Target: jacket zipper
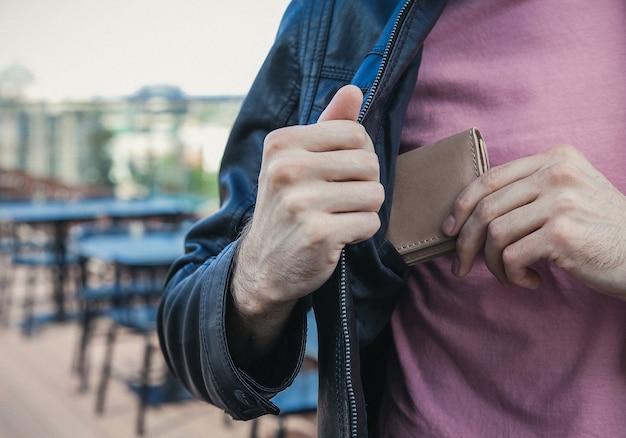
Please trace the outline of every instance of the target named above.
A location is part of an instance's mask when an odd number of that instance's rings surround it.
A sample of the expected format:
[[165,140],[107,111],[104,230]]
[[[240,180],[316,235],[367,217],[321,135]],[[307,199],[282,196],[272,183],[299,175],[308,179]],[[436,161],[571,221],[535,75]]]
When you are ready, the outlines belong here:
[[[358,438],[358,415],[356,399],[352,378],[351,359],[351,345],[349,334],[347,315],[347,278],[346,257],[345,248],[341,251],[340,264],[340,305],[341,325],[345,348],[345,368],[344,368],[350,414],[350,436],[353,438]],[[406,0],[395,20],[389,38],[382,56],[381,63],[378,70],[367,97],[362,107],[358,117],[357,122],[362,123],[373,101],[374,96],[380,84],[392,50],[395,45],[396,36],[407,10],[408,10],[415,0]]]
[[389,37],[387,44],[383,53],[380,65],[367,97],[362,107],[358,117],[357,122],[362,123],[373,101],[374,96],[381,81],[389,59],[391,51],[395,45],[396,36],[401,24],[404,20],[406,12],[414,2],[416,0],[406,0],[403,6],[399,12],[396,18]]

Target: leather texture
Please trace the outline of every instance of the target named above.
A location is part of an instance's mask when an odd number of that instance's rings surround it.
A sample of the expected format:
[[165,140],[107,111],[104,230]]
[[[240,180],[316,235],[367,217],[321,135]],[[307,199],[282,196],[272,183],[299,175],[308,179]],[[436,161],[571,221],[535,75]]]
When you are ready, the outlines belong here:
[[454,201],[465,187],[489,168],[489,162],[484,140],[477,128],[472,128],[434,143],[414,149],[399,156],[397,161],[394,192],[389,226],[387,237],[408,265],[412,265],[454,252],[456,240],[442,233],[441,225],[451,211]]

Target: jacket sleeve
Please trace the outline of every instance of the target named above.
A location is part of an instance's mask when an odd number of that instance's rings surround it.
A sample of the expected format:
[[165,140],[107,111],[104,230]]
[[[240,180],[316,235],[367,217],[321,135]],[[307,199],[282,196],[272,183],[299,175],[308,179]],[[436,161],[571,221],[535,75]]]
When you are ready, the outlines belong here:
[[291,383],[298,371],[303,355],[306,330],[306,315],[305,302],[297,306],[281,341],[280,356],[267,365],[262,382],[237,366],[231,357],[225,331],[225,315],[228,302],[230,274],[241,228],[253,213],[264,138],[273,129],[293,124],[297,121],[298,103],[300,88],[297,49],[301,8],[299,2],[293,2],[285,13],[275,42],[252,87],[243,104],[232,131],[223,157],[220,172],[220,210],[213,215],[203,219],[193,226],[186,238],[186,254],[173,265],[167,279],[157,318],[157,327],[162,351],[169,368],[186,389],[195,397],[220,407],[236,419],[249,419],[279,410],[268,400]]

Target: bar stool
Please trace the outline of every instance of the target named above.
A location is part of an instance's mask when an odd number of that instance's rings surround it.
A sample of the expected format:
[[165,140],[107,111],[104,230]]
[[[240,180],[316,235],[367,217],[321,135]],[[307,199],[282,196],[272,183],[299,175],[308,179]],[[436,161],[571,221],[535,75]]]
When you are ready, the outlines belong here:
[[144,340],[144,347],[142,365],[138,381],[128,380],[127,385],[130,390],[138,395],[138,407],[135,430],[138,435],[143,435],[145,431],[145,418],[147,406],[155,406],[160,404],[190,400],[191,396],[174,380],[166,369],[163,383],[156,385],[151,385],[152,361],[152,354],[159,349],[152,343],[156,329],[156,320],[157,306],[141,306],[139,307],[125,307],[109,309],[106,313],[106,317],[110,319],[111,323],[107,337],[105,357],[102,367],[100,380],[97,391],[95,411],[98,415],[103,415],[107,389],[112,373],[112,359],[118,331],[124,328],[127,332],[142,336]]
[[[4,281],[4,287],[2,311],[4,320],[8,325],[8,318],[7,314],[13,300],[13,293],[16,289],[16,272],[22,268],[26,269],[26,276],[24,288],[24,295],[22,299],[23,315],[21,326],[24,334],[28,336],[33,335],[37,330],[38,326],[35,311],[37,300],[37,286],[43,282],[37,281],[48,273],[54,275],[58,270],[76,266],[78,262],[78,257],[68,253],[60,260],[52,240],[44,229],[35,229],[29,226],[22,225],[15,230],[10,263],[12,268]],[[49,316],[48,319],[55,317]]]
[[[108,309],[117,307],[122,308],[135,304],[148,304],[158,302],[162,289],[162,281],[166,273],[167,266],[152,266],[148,267],[136,266],[122,266],[113,262],[106,262],[99,260],[105,273],[101,273],[95,282],[88,279],[89,263],[94,261],[77,250],[81,275],[76,294],[80,319],[80,332],[74,357],[72,369],[79,375],[79,391],[84,393],[88,388],[89,363],[88,358],[88,346],[93,335],[94,323],[103,316]],[[80,242],[95,237],[119,236],[129,234],[129,229],[125,226],[115,226],[106,228],[85,230],[73,238],[74,244],[79,247]]]

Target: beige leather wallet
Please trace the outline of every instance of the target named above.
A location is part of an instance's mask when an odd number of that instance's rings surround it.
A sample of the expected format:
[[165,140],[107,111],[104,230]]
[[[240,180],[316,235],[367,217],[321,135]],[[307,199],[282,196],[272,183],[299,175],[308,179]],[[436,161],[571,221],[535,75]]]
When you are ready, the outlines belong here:
[[472,128],[429,145],[423,146],[399,155],[396,170],[395,185],[387,238],[410,266],[455,251],[456,240],[441,233],[441,225],[449,213],[456,198],[465,187],[489,168],[489,163],[484,141],[478,129]]

